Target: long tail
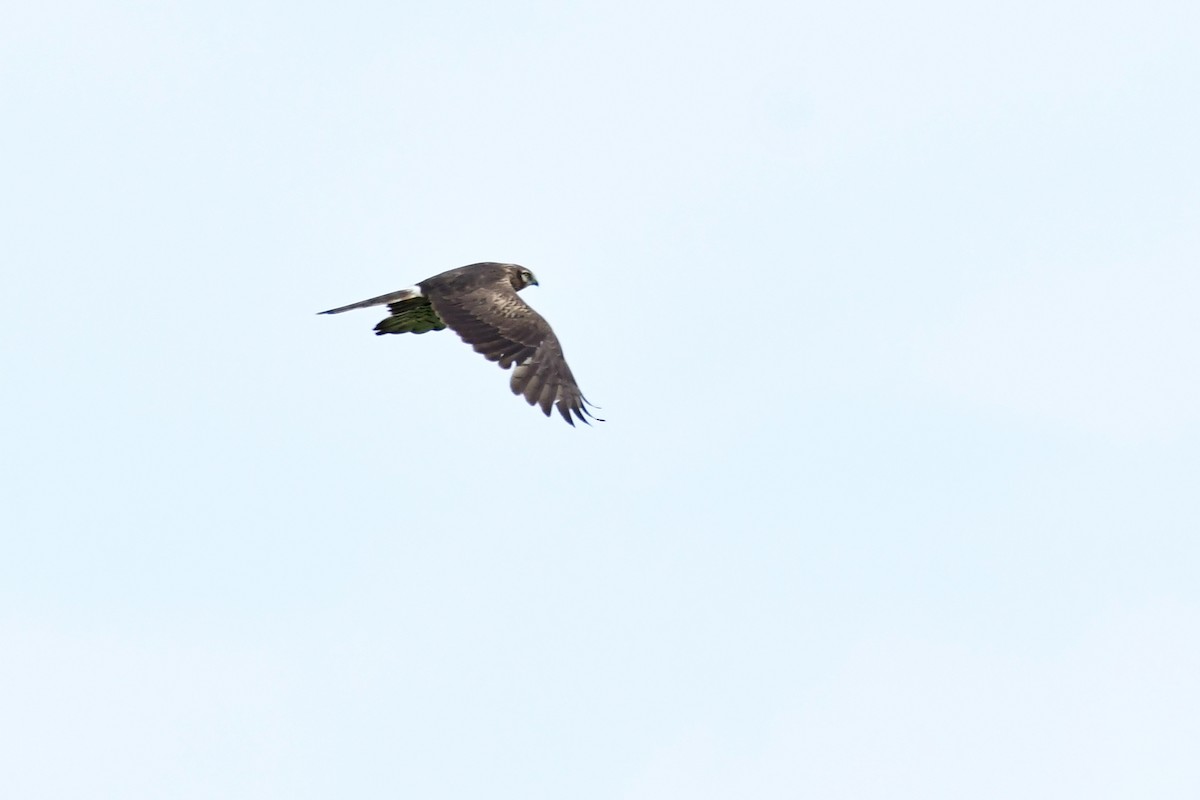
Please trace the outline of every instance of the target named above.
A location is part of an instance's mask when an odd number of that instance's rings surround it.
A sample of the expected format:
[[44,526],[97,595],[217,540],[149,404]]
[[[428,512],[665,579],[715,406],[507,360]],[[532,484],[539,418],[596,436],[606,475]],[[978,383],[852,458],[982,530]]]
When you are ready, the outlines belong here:
[[386,304],[394,302],[421,296],[422,294],[419,288],[404,289],[329,310],[318,312],[320,314],[336,314],[351,310]]

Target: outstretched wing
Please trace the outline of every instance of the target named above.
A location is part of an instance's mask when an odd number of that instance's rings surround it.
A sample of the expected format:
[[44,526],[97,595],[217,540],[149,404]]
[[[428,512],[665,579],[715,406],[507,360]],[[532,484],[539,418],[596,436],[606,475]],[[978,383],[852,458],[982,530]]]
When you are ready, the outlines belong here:
[[510,384],[514,394],[523,395],[530,404],[539,406],[548,417],[554,406],[569,424],[574,425],[576,418],[589,424],[589,417],[594,419],[563,355],[560,343],[546,320],[523,301],[506,280],[502,283],[484,285],[463,293],[439,292],[425,283],[434,310],[445,323],[478,352],[505,369],[514,368]]

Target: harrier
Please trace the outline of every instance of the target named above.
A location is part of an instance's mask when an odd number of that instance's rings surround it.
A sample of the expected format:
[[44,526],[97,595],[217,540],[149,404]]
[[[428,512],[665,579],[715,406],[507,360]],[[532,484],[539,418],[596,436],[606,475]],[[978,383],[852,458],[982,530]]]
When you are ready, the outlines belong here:
[[559,340],[546,320],[520,298],[517,292],[538,282],[530,270],[515,264],[483,262],[450,270],[424,280],[415,286],[319,313],[335,314],[354,309],[387,304],[391,314],[375,326],[376,334],[424,333],[449,327],[486,359],[496,362],[504,369],[513,368],[510,389],[549,416],[553,406],[572,427],[576,418],[588,424],[593,416],[565,360]]

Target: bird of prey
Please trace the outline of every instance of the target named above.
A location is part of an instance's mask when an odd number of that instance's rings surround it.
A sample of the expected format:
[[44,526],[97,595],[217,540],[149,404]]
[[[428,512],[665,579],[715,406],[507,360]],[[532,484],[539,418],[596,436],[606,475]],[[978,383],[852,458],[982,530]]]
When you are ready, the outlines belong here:
[[318,313],[327,314],[386,304],[391,314],[375,326],[376,334],[423,333],[450,328],[478,352],[505,369],[513,368],[510,389],[549,416],[553,406],[572,427],[577,419],[589,424],[589,418],[600,420],[592,415],[564,357],[559,340],[546,320],[519,297],[517,292],[538,282],[531,271],[517,264],[482,262],[443,272],[408,288]]

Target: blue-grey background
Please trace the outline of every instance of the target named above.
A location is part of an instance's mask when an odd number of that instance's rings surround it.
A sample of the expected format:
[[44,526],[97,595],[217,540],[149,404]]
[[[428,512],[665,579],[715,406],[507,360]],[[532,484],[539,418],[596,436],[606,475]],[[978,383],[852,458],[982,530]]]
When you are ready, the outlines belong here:
[[[1193,798],[1200,795],[1200,333],[1200,6],[1193,2],[786,2],[100,3],[6,3],[0,13],[0,342],[0,528],[0,793],[9,798]],[[409,285],[441,270],[482,259],[522,262],[542,280],[523,296],[553,322],[581,384],[609,422],[575,430],[510,396],[506,375],[448,334],[375,338],[376,310],[319,318],[315,311]]]

